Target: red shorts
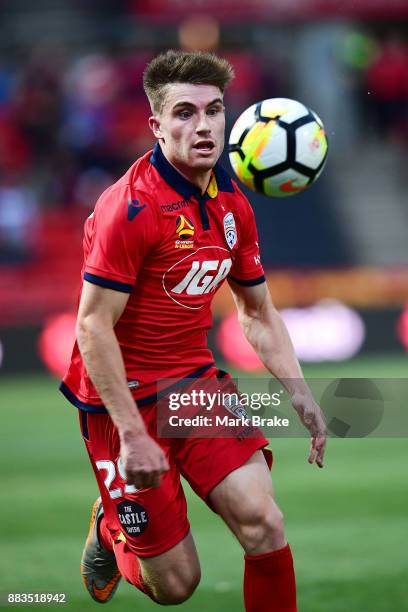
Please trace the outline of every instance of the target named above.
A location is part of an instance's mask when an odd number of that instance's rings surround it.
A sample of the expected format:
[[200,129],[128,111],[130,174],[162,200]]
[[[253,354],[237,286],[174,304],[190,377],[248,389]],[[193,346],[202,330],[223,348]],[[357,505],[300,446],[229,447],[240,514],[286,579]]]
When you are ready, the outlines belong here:
[[137,490],[125,482],[120,456],[120,445],[118,433],[109,415],[79,411],[81,430],[96,477],[101,495],[108,528],[113,540],[124,536],[130,549],[140,557],[154,556],[169,550],[186,536],[190,527],[187,515],[187,505],[180,478],[180,474],[187,480],[195,492],[211,507],[208,497],[213,488],[231,472],[245,463],[258,449],[262,449],[270,469],[272,464],[272,453],[265,449],[269,442],[262,436],[243,438],[161,438],[157,436],[156,404],[140,410],[150,436],[156,440],[166,454],[170,469],[163,474],[160,487]]

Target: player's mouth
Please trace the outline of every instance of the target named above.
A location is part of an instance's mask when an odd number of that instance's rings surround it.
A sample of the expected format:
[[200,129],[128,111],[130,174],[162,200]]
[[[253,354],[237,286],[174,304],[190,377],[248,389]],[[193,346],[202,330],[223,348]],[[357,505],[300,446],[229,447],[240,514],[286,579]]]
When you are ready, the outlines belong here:
[[202,140],[193,145],[193,148],[203,153],[208,153],[213,151],[215,147],[215,143],[213,141],[209,140]]

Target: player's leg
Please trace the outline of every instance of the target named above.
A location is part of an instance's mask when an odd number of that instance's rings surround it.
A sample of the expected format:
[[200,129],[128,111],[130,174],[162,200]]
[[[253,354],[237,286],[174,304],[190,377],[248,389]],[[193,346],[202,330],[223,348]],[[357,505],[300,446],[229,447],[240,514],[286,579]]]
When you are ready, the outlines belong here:
[[169,605],[175,605],[186,601],[194,592],[200,580],[200,567],[195,545],[190,531],[186,537],[172,548],[162,554],[150,557],[138,557],[124,541],[115,542],[113,547],[121,575],[129,582],[151,597],[157,603]]
[[[213,438],[186,438],[180,446],[176,458],[181,471],[197,494],[205,500],[212,509],[219,513],[243,546],[245,553],[244,596],[246,612],[296,612],[296,590],[292,554],[285,538],[282,514],[274,501],[270,471],[272,460],[271,453],[265,448],[268,444],[261,431],[244,422],[230,428],[223,426],[213,428]],[[221,402],[212,406],[213,423],[217,416],[242,414],[243,406],[232,404],[231,400],[238,391],[228,374],[220,371],[214,375],[213,371],[207,380],[198,379],[197,384],[218,393]]]
[[201,575],[200,566],[194,541],[191,531],[185,538],[170,550],[160,555],[153,557],[141,558],[142,575],[145,583],[152,593],[156,601],[163,604],[176,604],[181,603],[186,600],[192,595],[199,583]]
[[[182,603],[192,595],[200,580],[200,566],[193,538],[190,532],[175,546],[162,554],[150,557],[138,557],[132,549],[129,543],[121,532],[112,538],[112,531],[108,529],[99,497],[94,506],[93,517],[98,523],[92,526],[91,531],[94,541],[93,546],[89,551],[89,536],[82,561],[82,576],[86,576],[85,585],[93,598],[99,602],[106,602],[110,600],[117,588],[120,577],[124,578],[158,603],[167,605]],[[95,555],[98,560],[97,572],[93,566]],[[96,529],[95,536],[92,532]]]
[[260,433],[259,437],[254,437],[198,439],[186,439],[180,447],[177,458],[182,473],[199,496],[206,501],[211,508],[220,514],[242,544],[245,553],[244,594],[246,612],[296,612],[296,590],[292,554],[285,538],[282,514],[274,501],[270,475],[271,459],[270,451],[262,450],[267,444],[267,440]]
[[228,474],[210,493],[208,497],[210,504],[224,520],[240,542],[245,552],[244,597],[247,612],[296,612],[296,596],[295,577],[291,550],[286,541],[282,514],[273,498],[273,492],[270,474],[262,452],[257,450],[244,464]]
[[262,452],[258,450],[241,466],[230,473],[209,493],[209,500],[213,508],[224,520],[236,536],[247,554],[252,555],[260,554],[282,548],[286,544],[282,514],[273,498],[273,491],[271,475]]
[[101,503],[96,503],[82,563],[82,573],[87,590],[96,601],[104,602],[109,600],[117,587],[119,570],[121,576],[160,604],[176,604],[188,598],[197,586],[200,576],[200,567],[193,539],[190,533],[186,510],[186,503],[178,471],[173,460],[168,456],[170,470],[164,474],[160,488],[139,490],[126,484],[119,457],[120,446],[116,429],[107,414],[87,414],[81,413],[80,418],[82,432],[101,495]]

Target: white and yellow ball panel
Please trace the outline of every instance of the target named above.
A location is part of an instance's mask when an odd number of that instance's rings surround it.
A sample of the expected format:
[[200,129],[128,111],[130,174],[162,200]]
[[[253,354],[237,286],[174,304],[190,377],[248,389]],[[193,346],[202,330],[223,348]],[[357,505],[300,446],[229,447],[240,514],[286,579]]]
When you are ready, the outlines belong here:
[[263,184],[263,190],[266,196],[285,197],[294,195],[296,193],[303,191],[308,185],[309,178],[293,169],[288,169],[274,176],[264,179]]
[[252,106],[245,110],[239,117],[232,128],[229,139],[229,144],[237,144],[241,137],[243,132],[247,129],[252,127],[256,121],[255,116],[256,105],[252,105]]
[[250,156],[252,165],[258,170],[266,169],[286,161],[287,153],[287,134],[284,128],[280,127],[275,121],[272,120],[267,123],[257,123],[244,139],[242,147],[244,154]]
[[261,112],[262,117],[267,117],[274,118],[279,116],[281,120],[288,124],[300,118],[308,115],[309,111],[304,105],[296,101],[284,98],[273,98],[262,101]]
[[312,121],[300,127],[296,131],[296,161],[315,170],[319,167],[326,155],[327,151],[327,142],[324,130],[316,121]]
[[234,151],[235,152],[230,152],[229,156],[232,167],[239,180],[251,189],[255,190],[253,177],[252,173],[248,170],[248,166],[242,160],[238,152]]

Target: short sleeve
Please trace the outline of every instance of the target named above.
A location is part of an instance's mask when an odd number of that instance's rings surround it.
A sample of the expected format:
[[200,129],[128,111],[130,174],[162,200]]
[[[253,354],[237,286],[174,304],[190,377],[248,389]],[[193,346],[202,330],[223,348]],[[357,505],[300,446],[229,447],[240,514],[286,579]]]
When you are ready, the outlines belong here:
[[127,185],[108,189],[98,201],[93,214],[88,221],[90,226],[85,229],[88,233],[88,251],[85,255],[84,279],[91,283],[131,294],[144,259],[158,240],[157,231],[157,224],[152,206]]
[[264,271],[261,262],[258,235],[255,218],[253,211],[249,203],[245,197],[245,204],[239,218],[240,237],[239,244],[229,276],[230,279],[239,284],[245,286],[252,286],[265,282]]

